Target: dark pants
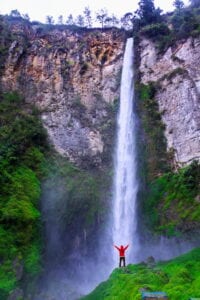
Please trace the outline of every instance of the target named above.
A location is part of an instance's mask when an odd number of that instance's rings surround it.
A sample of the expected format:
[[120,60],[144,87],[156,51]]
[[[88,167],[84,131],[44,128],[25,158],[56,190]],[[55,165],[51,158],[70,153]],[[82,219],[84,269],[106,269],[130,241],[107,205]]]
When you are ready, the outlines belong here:
[[120,257],[119,263],[119,267],[122,267],[122,261],[123,263],[123,267],[127,266],[126,265],[125,261],[125,257]]

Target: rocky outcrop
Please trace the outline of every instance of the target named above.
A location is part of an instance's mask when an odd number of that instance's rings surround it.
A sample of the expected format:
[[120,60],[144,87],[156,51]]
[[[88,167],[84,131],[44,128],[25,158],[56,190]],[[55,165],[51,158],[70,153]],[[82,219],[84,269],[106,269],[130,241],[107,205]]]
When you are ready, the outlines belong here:
[[151,82],[156,83],[157,87],[156,99],[159,104],[159,108],[162,115],[162,119],[166,127],[165,134],[167,141],[168,150],[174,152],[174,163],[179,166],[186,164],[195,159],[200,160],[200,39],[189,38],[189,39],[183,42],[179,42],[178,46],[169,48],[163,55],[159,55],[157,51],[156,46],[151,40],[143,39],[140,44],[141,58],[140,66],[141,80],[145,85]]
[[[48,132],[50,140],[58,152],[66,156],[72,161],[78,164],[91,164],[99,166],[103,163],[104,158],[108,156],[110,140],[113,130],[114,119],[113,108],[114,101],[119,98],[119,82],[125,38],[123,31],[112,29],[103,31],[99,30],[81,30],[71,31],[65,27],[59,28],[55,27],[48,29],[39,25],[33,26],[29,25],[27,29],[19,27],[19,23],[11,26],[11,31],[16,35],[9,49],[9,54],[5,64],[5,71],[1,80],[1,84],[4,91],[17,90],[25,97],[27,103],[33,103],[40,109],[43,122]],[[23,39],[22,34],[27,34]]]

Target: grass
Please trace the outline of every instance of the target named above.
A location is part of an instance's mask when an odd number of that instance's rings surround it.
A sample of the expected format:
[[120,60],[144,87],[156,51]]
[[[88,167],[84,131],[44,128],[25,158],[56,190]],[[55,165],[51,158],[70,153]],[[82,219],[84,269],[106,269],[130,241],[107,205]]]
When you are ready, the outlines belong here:
[[200,265],[200,248],[197,248],[188,253],[166,262],[159,262],[153,267],[149,267],[147,264],[143,263],[136,265],[129,265],[125,268],[119,269],[115,269],[107,281],[103,282],[90,294],[80,299],[85,300],[128,300],[126,299],[137,300],[141,299],[141,290],[154,291],[159,291],[166,292],[169,298],[173,300],[187,300],[191,297],[200,297],[200,271],[199,273]]

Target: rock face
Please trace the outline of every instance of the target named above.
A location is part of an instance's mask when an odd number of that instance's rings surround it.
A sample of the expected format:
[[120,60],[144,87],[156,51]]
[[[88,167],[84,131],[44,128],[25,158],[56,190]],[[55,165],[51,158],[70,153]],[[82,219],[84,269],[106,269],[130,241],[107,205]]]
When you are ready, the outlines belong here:
[[175,165],[181,166],[190,162],[195,159],[200,160],[200,39],[189,38],[188,40],[179,43],[179,44],[175,49],[170,48],[161,56],[157,53],[155,44],[149,40],[143,39],[140,44],[141,62],[140,64],[141,80],[145,85],[151,82],[157,83],[158,89],[156,96],[163,121],[166,126],[165,135],[167,140],[168,150],[174,152]]
[[[14,37],[10,46],[3,73],[1,77],[1,86],[4,91],[18,90],[24,97],[27,103],[33,103],[40,109],[43,122],[48,132],[49,137],[56,150],[77,164],[86,166],[90,165],[99,166],[106,165],[111,154],[115,124],[115,105],[119,97],[120,76],[126,36],[124,32],[116,29],[108,29],[103,31],[94,29],[82,29],[71,31],[65,26],[49,27],[42,25],[23,24],[18,22],[13,22],[8,26]],[[140,63],[141,81],[146,84],[153,81],[157,83],[158,89],[156,95],[163,121],[166,126],[165,134],[167,140],[168,150],[174,153],[174,164],[180,166],[186,164],[195,159],[200,159],[200,56],[200,40],[191,38],[183,42],[179,42],[178,46],[169,49],[162,55],[158,54],[154,43],[146,39],[140,41]]]
[[43,122],[48,132],[50,139],[57,151],[66,156],[72,161],[78,164],[91,163],[99,167],[103,162],[103,157],[108,157],[110,138],[113,133],[114,121],[113,109],[115,100],[119,98],[119,82],[124,48],[125,34],[121,31],[112,29],[103,31],[99,30],[87,30],[71,31],[65,27],[49,29],[45,29],[39,25],[24,27],[18,24],[12,24],[10,30],[16,35],[9,49],[9,54],[5,64],[5,70],[1,80],[1,84],[4,91],[17,90],[23,95],[28,103],[33,103],[40,109]]

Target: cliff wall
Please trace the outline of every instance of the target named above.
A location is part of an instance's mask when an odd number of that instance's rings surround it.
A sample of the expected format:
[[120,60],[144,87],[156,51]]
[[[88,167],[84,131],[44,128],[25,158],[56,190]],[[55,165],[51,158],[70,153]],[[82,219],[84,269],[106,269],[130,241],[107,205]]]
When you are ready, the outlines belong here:
[[200,64],[200,39],[190,38],[184,41],[180,41],[176,46],[170,48],[163,54],[159,56],[155,43],[147,39],[142,39],[140,43],[140,57],[141,59],[139,68],[141,75],[141,81],[145,84],[152,82],[157,85],[157,91],[155,97],[158,102],[160,112],[162,116],[162,120],[166,127],[165,132],[168,150],[174,152],[174,165],[181,166],[190,163],[193,159],[200,160]]
[[[91,165],[99,167],[107,164],[112,151],[115,122],[116,105],[119,98],[119,90],[122,62],[125,40],[125,32],[116,29],[98,30],[70,30],[65,27],[43,27],[39,25],[24,25],[14,22],[9,25],[9,29],[14,37],[10,45],[8,53],[4,63],[5,67],[1,79],[1,86],[4,91],[17,90],[23,95],[28,103],[33,103],[40,109],[43,122],[48,132],[50,140],[57,150],[76,164],[86,166]],[[145,84],[153,82],[158,86],[156,96],[163,122],[166,126],[165,133],[168,151],[174,152],[174,165],[181,166],[189,163],[195,159],[200,160],[200,70],[199,66],[200,56],[200,40],[191,38],[180,42],[175,46],[170,48],[162,55],[158,53],[155,43],[143,37],[139,45],[141,82]]]
[[44,125],[47,129],[50,140],[57,151],[79,165],[87,166],[92,164],[98,167],[107,163],[112,144],[115,121],[115,105],[119,97],[120,76],[122,64],[122,59],[124,48],[125,34],[121,31],[113,29],[107,30],[70,30],[65,27],[45,29],[38,25],[23,26],[19,23],[12,23],[9,28],[14,37],[9,49],[5,64],[5,69],[1,79],[1,83],[3,91],[17,90],[25,97],[26,102],[35,104],[39,108]]

